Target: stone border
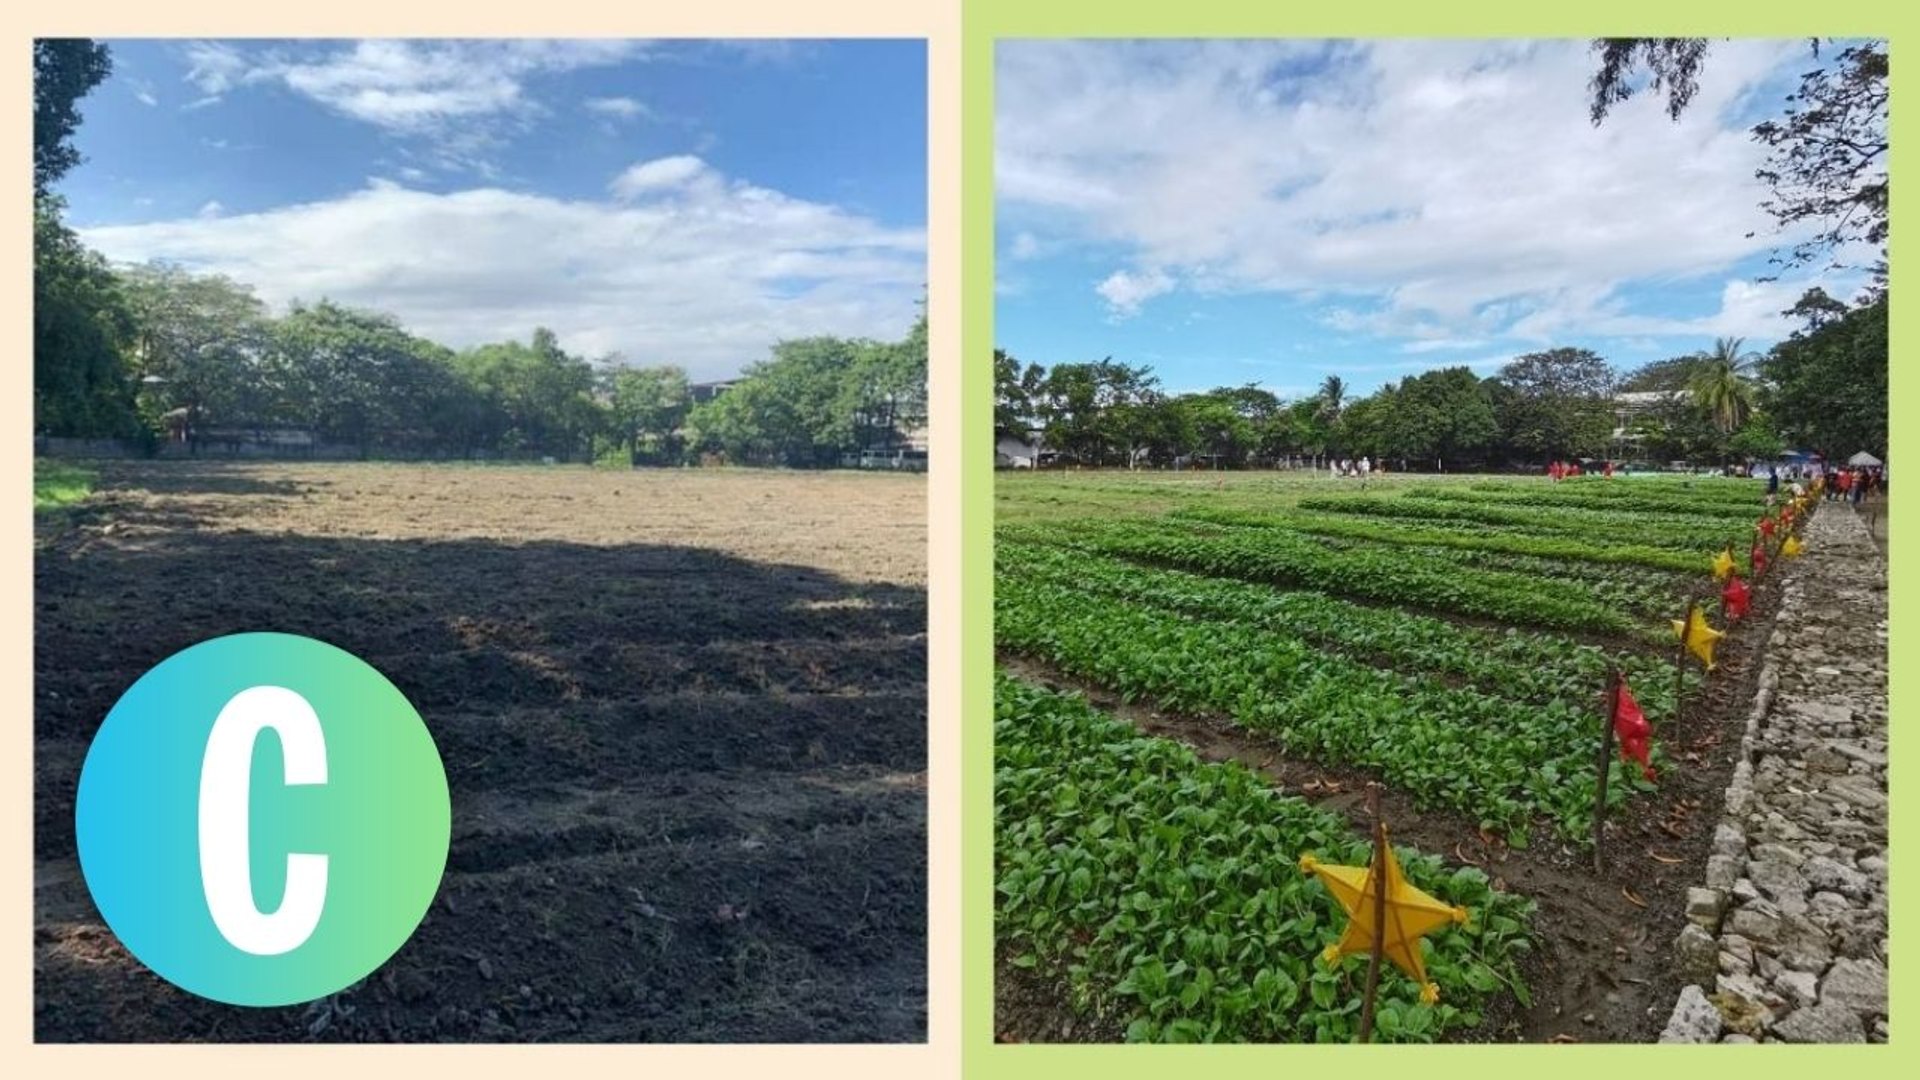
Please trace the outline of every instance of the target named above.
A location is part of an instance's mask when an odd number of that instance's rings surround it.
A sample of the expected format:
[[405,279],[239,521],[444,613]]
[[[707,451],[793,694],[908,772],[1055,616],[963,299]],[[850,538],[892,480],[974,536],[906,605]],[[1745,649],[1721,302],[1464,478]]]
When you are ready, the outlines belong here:
[[[1687,891],[1687,924],[1674,942],[1673,962],[1683,986],[1660,1042],[1885,1042],[1888,1036],[1885,826],[1885,695],[1861,694],[1855,678],[1886,678],[1884,563],[1857,515],[1834,508],[1809,520],[1808,531],[1824,534],[1781,582],[1781,606],[1770,635],[1706,868],[1706,882]],[[1813,658],[1785,692],[1779,660],[1798,647]],[[1865,628],[1851,619],[1877,615],[1878,625]]]

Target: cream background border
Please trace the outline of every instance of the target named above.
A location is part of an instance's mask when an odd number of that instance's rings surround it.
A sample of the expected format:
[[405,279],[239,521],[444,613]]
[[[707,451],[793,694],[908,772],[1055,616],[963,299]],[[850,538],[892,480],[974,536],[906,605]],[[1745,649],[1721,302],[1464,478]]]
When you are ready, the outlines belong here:
[[[959,1075],[960,924],[959,841],[959,557],[961,544],[959,467],[960,3],[915,4],[883,0],[702,0],[689,4],[595,4],[558,0],[492,11],[451,1],[335,0],[296,7],[222,0],[90,0],[84,5],[15,0],[0,18],[6,29],[0,67],[6,88],[0,135],[0,215],[0,322],[9,346],[0,353],[0,431],[8,432],[0,473],[0,747],[0,961],[0,1062],[14,1076],[338,1077],[347,1070],[385,1074],[427,1068],[450,1077],[522,1076],[535,1069],[574,1076],[647,1074],[849,1080],[868,1077],[934,1080]],[[37,36],[222,37],[913,37],[929,39],[928,208],[932,465],[929,477],[929,1043],[909,1046],[380,1045],[328,1046],[37,1046],[32,1043],[32,836],[31,299],[30,40]]]

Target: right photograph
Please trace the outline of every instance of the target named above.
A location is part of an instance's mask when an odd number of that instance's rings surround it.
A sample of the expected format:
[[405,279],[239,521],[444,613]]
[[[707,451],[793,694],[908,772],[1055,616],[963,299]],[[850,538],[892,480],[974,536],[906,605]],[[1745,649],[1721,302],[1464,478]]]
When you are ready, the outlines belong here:
[[1860,1043],[1888,1041],[1888,63],[1884,39],[1001,39],[994,45],[994,1032],[998,1042]]

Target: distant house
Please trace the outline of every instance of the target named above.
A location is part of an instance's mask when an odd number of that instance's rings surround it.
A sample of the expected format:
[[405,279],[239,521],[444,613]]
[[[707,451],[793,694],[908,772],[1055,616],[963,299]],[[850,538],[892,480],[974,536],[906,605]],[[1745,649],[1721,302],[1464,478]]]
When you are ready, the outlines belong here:
[[710,402],[736,386],[741,380],[734,379],[697,383],[690,383],[688,387],[690,401],[695,404]]
[[1615,423],[1611,439],[1617,443],[1632,443],[1640,441],[1641,436],[1632,430],[1640,419],[1663,406],[1682,400],[1686,397],[1686,391],[1682,390],[1617,392],[1612,399]]
[[995,451],[995,468],[1031,469],[1037,466],[1044,451],[1037,433],[1029,433],[1027,439],[1008,434],[1000,436],[996,442]]

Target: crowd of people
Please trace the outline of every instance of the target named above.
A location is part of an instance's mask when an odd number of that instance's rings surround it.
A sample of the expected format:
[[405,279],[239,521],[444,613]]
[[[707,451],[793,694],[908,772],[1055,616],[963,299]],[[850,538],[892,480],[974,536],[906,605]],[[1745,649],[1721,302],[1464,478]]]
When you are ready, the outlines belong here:
[[1827,474],[1825,497],[1828,501],[1839,500],[1846,501],[1857,507],[1865,498],[1882,493],[1886,488],[1885,467],[1881,466],[1861,467],[1857,466],[1834,470]]
[[[1548,465],[1547,474],[1550,480],[1554,482],[1585,475],[1585,471],[1579,461],[1565,461],[1555,460]],[[1614,474],[1614,463],[1610,460],[1600,463],[1599,470],[1605,478],[1611,478]]]
[[1342,477],[1357,477],[1363,480],[1374,474],[1387,475],[1386,461],[1383,457],[1376,467],[1368,455],[1356,460],[1344,458],[1337,459],[1329,458],[1328,464],[1330,476],[1335,478]]
[[[1724,467],[1724,475],[1743,478],[1766,478],[1768,502],[1778,495],[1783,484],[1789,486],[1794,495],[1802,493],[1816,481],[1825,479],[1824,498],[1829,501],[1837,500],[1846,501],[1856,506],[1865,498],[1884,493],[1888,489],[1885,464],[1829,467],[1817,461],[1806,463],[1738,465]],[[1584,468],[1579,461],[1553,460],[1545,469],[1550,481],[1557,482],[1598,471],[1610,479],[1614,474],[1614,462],[1604,461]]]

